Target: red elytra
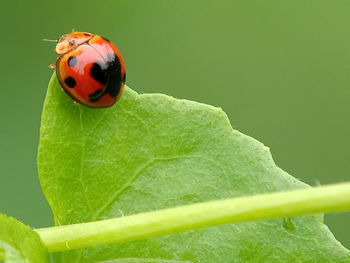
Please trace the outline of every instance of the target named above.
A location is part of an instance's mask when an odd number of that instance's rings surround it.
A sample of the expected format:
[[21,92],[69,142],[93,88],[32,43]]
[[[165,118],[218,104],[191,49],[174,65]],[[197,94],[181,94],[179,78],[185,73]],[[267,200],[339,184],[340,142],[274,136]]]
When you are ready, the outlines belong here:
[[56,71],[58,79],[62,87],[76,102],[95,108],[110,107],[119,99],[122,93],[125,82],[126,72],[124,61],[118,49],[108,40],[98,35],[85,32],[73,32],[60,37],[56,46],[56,52],[59,56],[56,63]]

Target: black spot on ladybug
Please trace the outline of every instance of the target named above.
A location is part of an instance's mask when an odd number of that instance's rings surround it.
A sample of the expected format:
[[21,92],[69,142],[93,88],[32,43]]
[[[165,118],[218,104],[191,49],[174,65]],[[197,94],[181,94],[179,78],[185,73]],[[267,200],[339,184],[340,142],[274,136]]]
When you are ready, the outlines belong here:
[[71,67],[74,67],[77,63],[77,58],[74,56],[70,56],[72,57],[69,57],[68,61],[68,65]]
[[93,63],[93,67],[92,65],[90,72],[91,77],[95,79],[97,81],[104,85],[107,83],[108,78],[107,74],[107,70],[102,68],[99,63]]
[[113,53],[108,53],[107,56],[107,61],[110,62],[114,62],[116,55]]
[[107,59],[113,59],[105,63],[99,63],[95,62],[92,66],[90,72],[91,77],[103,85],[105,85],[105,88],[94,93],[89,95],[90,101],[95,102],[99,100],[104,94],[108,94],[113,97],[115,97],[119,94],[120,90],[123,85],[123,80],[125,77],[121,72],[121,67],[120,62],[118,58],[113,52],[107,55]]
[[112,96],[112,97],[116,97],[120,91],[120,90],[122,86],[122,80],[121,67],[120,62],[117,56],[115,56],[115,60],[109,64],[108,68],[109,76],[108,82],[106,86],[106,93]]
[[90,101],[93,102],[97,102],[105,93],[103,89],[101,89],[97,90],[97,91],[93,93],[88,95]]
[[71,77],[67,77],[66,79],[65,77],[64,83],[70,88],[74,88],[76,85],[76,83],[75,79]]
[[101,38],[108,42],[112,42],[106,38],[102,36],[101,37]]

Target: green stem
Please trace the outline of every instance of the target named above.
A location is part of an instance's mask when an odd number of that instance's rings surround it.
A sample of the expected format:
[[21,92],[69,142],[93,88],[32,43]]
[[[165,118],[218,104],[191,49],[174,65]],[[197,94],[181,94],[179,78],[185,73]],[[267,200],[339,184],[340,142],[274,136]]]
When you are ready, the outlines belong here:
[[62,226],[38,229],[36,230],[39,234],[50,252],[54,252],[87,247],[142,239],[169,234],[172,234],[195,229],[235,222],[257,220],[281,217],[287,217],[308,214],[329,212],[350,210],[350,183],[339,184],[291,191],[279,192],[200,203],[122,217],[93,222]]

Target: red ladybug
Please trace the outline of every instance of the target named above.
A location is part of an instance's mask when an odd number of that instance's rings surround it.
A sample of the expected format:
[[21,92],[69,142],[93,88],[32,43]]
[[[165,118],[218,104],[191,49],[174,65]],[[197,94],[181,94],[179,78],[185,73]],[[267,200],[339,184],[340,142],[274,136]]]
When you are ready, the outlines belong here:
[[98,35],[84,32],[73,32],[62,36],[58,40],[55,51],[59,56],[56,63],[56,69],[58,80],[65,91],[77,102],[93,108],[110,107],[120,98],[125,83],[126,71],[124,61],[118,49],[108,40]]

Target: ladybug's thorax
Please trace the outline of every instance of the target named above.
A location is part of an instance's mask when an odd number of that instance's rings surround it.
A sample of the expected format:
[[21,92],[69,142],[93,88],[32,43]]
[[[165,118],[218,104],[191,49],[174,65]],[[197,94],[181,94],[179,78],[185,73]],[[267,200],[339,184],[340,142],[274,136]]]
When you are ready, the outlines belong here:
[[72,32],[72,33],[64,35],[60,37],[56,46],[55,50],[58,55],[62,55],[67,53],[75,49],[80,45],[89,41],[94,35],[89,33],[81,32]]

